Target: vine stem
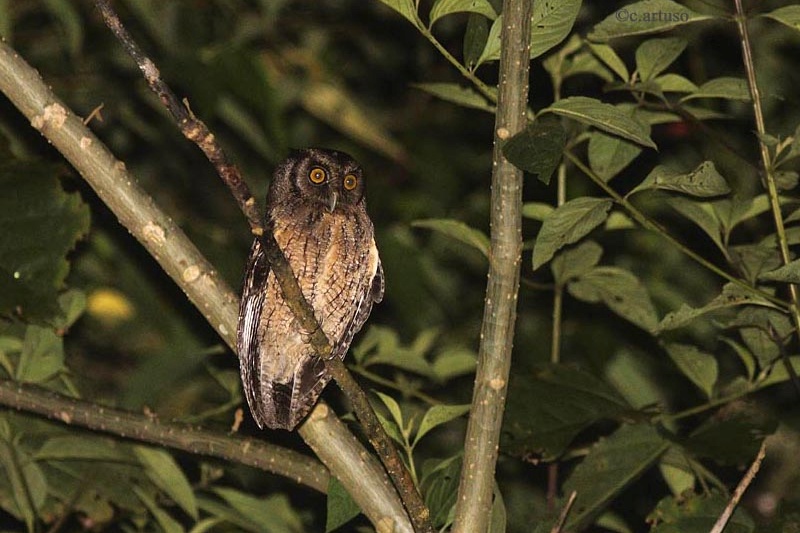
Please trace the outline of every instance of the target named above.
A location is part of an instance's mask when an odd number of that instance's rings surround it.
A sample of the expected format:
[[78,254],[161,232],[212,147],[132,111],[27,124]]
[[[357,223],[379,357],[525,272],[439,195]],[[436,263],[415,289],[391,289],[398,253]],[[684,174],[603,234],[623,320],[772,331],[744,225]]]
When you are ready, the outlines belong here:
[[616,202],[620,205],[642,226],[659,234],[683,253],[704,267],[726,280],[739,286],[748,291],[777,305],[783,309],[788,309],[788,304],[782,299],[767,293],[726,272],[683,244],[657,223],[648,217],[631,203],[628,199],[619,194],[587,166],[574,154],[569,149],[563,153],[570,161]]
[[489,269],[474,390],[464,449],[464,455],[459,484],[453,533],[486,532],[490,520],[495,482],[494,478],[511,361],[519,286],[522,246],[521,223],[522,189],[522,172],[506,159],[502,152],[503,143],[526,126],[527,110],[532,0],[503,0],[504,25],[502,29],[498,100],[495,125],[491,196]]
[[[784,265],[788,264],[791,259],[777,187],[768,147],[763,140],[766,132],[760,93],[756,76],[749,34],[747,30],[747,19],[743,9],[742,0],[735,0],[736,10],[736,22],[741,43],[743,60],[752,102],[760,153],[769,200],[777,235],[781,258]],[[798,337],[800,340],[800,300],[798,293],[797,284],[787,283],[792,304],[790,310]],[[795,369],[784,359],[788,370],[793,374]],[[797,376],[793,375],[793,381],[797,383]]]
[[[234,347],[238,310],[238,299],[205,258],[177,225],[138,184],[126,168],[68,107],[55,96],[36,71],[11,48],[0,40],[0,89],[41,134],[69,161],[123,225],[142,245],[186,295],[230,347]],[[316,451],[319,458],[344,485],[367,516],[376,524],[389,522],[395,524],[396,530],[407,532],[413,531],[404,509],[393,488],[389,485],[382,467],[335,417],[325,403],[320,401],[299,431],[304,440]],[[99,412],[103,406],[96,406],[94,411]]]
[[417,16],[414,22],[418,30],[441,54],[450,63],[469,81],[475,86],[480,93],[492,103],[497,103],[498,99],[498,95],[487,85],[471,71],[460,62],[445,48]]
[[756,457],[736,488],[731,498],[720,516],[709,533],[722,533],[731,517],[742,496],[752,482],[758,472],[766,454],[766,441],[763,441]]

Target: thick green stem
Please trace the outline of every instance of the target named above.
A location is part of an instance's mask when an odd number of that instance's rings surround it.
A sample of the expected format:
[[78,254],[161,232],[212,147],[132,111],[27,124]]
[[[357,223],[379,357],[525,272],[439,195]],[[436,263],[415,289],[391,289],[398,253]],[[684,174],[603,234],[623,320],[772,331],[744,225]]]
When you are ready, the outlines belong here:
[[515,327],[522,245],[521,228],[522,172],[503,157],[502,146],[505,141],[525,127],[528,91],[531,9],[531,0],[505,0],[503,4],[504,25],[502,30],[498,101],[495,125],[491,201],[491,240],[489,270],[474,391],[466,438],[453,531],[457,533],[475,532],[486,533],[490,518],[500,431],[504,412]]

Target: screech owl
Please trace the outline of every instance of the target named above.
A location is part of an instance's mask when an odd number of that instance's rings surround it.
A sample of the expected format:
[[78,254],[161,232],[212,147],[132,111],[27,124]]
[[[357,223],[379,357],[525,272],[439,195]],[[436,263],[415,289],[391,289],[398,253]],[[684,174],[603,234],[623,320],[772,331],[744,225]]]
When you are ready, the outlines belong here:
[[[366,211],[364,179],[360,165],[348,155],[339,151],[311,148],[294,152],[275,169],[267,196],[266,228],[271,228],[298,281],[303,294],[314,310],[315,316],[331,344],[333,357],[343,359],[355,334],[360,330],[371,311],[373,303],[382,301],[384,289],[383,272],[375,242],[373,225]],[[237,330],[242,383],[250,409],[259,427],[292,430],[310,411],[330,378],[323,363],[308,343],[308,332],[303,331],[285,302],[280,288],[259,242],[254,240],[247,264]]]

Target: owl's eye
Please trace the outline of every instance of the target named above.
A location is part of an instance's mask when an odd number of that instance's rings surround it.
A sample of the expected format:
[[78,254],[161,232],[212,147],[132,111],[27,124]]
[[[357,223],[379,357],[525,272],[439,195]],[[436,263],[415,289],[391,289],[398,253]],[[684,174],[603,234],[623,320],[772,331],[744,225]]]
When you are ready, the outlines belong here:
[[323,183],[326,179],[326,173],[324,169],[318,167],[314,167],[309,173],[309,178],[312,183],[319,184]]
[[357,185],[358,181],[356,176],[352,174],[347,174],[343,181],[343,185],[346,190],[353,190]]

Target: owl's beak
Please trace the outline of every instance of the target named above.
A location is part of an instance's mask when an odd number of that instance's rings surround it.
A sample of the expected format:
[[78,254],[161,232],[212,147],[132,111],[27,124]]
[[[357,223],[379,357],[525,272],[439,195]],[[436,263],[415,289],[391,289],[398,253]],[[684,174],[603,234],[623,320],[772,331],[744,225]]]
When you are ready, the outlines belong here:
[[337,192],[331,190],[329,195],[328,202],[328,209],[330,213],[332,213],[336,207],[338,196]]

